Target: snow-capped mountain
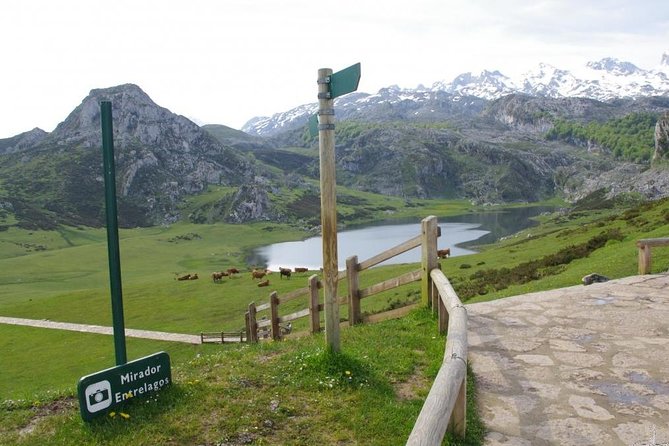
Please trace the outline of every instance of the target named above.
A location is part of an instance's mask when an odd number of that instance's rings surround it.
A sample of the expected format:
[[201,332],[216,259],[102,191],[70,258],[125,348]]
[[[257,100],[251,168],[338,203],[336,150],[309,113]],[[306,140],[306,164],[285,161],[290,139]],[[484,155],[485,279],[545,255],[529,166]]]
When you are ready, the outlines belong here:
[[[382,89],[375,95],[359,93],[344,96],[335,100],[335,107],[339,119],[351,118],[375,110],[374,115],[381,118],[377,106],[386,103],[385,111],[394,115],[384,119],[398,119],[423,118],[440,119],[442,115],[467,114],[467,105],[474,105],[480,109],[482,103],[475,99],[494,100],[513,93],[520,93],[534,96],[555,98],[568,97],[583,97],[606,102],[618,98],[634,98],[652,96],[669,96],[669,52],[665,52],[657,69],[645,70],[631,63],[613,58],[604,58],[598,61],[589,62],[582,68],[573,72],[543,63],[514,80],[497,71],[485,70],[478,75],[470,72],[461,74],[451,81],[436,82],[429,88],[404,89],[394,86]],[[304,126],[310,116],[317,111],[317,103],[297,107],[289,111],[275,114],[271,117],[257,117],[246,123],[242,130],[251,134],[266,136]],[[387,105],[402,103],[402,107],[389,109]]]
[[431,90],[444,91],[460,96],[473,96],[486,99],[495,98],[514,93],[519,89],[513,80],[498,71],[491,71],[485,70],[478,75],[474,75],[470,72],[459,75],[452,82],[445,82],[445,81],[434,83]]

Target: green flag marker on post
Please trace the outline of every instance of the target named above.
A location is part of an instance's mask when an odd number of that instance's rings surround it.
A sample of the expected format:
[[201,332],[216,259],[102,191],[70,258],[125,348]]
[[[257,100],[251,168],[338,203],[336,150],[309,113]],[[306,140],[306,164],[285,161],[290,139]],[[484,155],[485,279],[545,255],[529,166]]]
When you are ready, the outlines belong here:
[[361,63],[357,63],[331,75],[330,88],[331,98],[335,98],[357,90],[361,75]]
[[319,115],[315,114],[309,118],[308,124],[309,132],[311,137],[314,137],[318,135],[318,116]]
[[[328,85],[327,99],[332,99],[352,92],[357,91],[361,75],[361,63],[357,63],[351,66],[333,74],[324,80]],[[311,137],[318,135],[318,115],[312,115],[309,119],[308,124],[309,132]]]

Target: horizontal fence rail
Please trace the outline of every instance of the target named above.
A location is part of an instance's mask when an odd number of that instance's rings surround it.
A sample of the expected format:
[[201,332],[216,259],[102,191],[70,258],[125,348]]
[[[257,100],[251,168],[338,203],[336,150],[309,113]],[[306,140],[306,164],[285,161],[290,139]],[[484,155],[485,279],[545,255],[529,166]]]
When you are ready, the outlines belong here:
[[468,342],[467,337],[467,315],[466,311],[445,275],[439,269],[435,269],[430,272],[432,283],[438,294],[438,307],[440,331],[447,326],[447,338],[443,362],[423,406],[408,440],[406,445],[440,445],[447,430],[451,430],[460,436],[464,438],[466,427],[466,386]]
[[242,342],[246,342],[246,334],[243,330],[238,332],[201,332],[200,335],[201,339],[201,343],[219,343]]

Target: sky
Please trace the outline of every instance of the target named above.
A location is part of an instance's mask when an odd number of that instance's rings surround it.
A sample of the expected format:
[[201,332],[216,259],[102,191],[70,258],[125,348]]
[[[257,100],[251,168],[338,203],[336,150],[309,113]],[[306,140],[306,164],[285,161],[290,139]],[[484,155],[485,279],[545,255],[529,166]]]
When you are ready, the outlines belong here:
[[144,90],[157,104],[201,124],[221,124],[240,129],[251,117],[266,116],[316,101],[318,68],[332,68],[335,72],[360,61],[362,75],[358,91],[372,93],[394,84],[407,89],[453,78],[462,73],[496,69],[509,76],[519,75],[542,62],[564,69],[576,69],[604,57],[616,57],[646,69],[657,67],[664,51],[669,51],[669,0],[481,0],[211,0],[1,0],[0,17],[0,138],[6,138],[37,127],[50,132],[93,90],[132,82]]

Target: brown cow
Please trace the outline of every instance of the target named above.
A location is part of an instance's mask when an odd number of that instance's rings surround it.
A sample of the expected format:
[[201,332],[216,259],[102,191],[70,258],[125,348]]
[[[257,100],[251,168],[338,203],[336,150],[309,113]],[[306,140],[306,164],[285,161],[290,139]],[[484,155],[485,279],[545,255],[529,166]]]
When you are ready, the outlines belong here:
[[224,277],[229,275],[229,273],[225,272],[213,272],[211,276],[213,281],[216,282],[221,282],[223,278]]
[[185,275],[177,277],[177,280],[182,281],[186,280],[190,280],[191,276],[191,274],[185,274]]
[[269,286],[269,279],[265,279],[257,284],[258,287],[264,287]]
[[438,258],[443,259],[450,257],[451,253],[450,248],[447,248],[439,250],[438,249],[437,254]]
[[279,270],[280,274],[280,278],[283,278],[283,276],[286,276],[289,280],[291,276],[291,272],[290,268],[284,268],[280,267]]
[[199,279],[198,275],[199,274],[195,273],[191,275],[190,276],[188,280],[195,280]]
[[232,267],[234,268],[228,268],[226,272],[231,275],[232,274],[238,274],[240,273],[239,269]]
[[252,279],[262,279],[266,274],[266,272],[262,270],[258,270],[254,269],[251,273],[251,274]]
[[300,267],[295,267],[294,269],[295,273],[301,273],[308,272],[308,268]]

